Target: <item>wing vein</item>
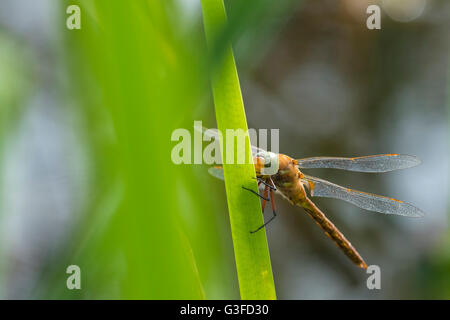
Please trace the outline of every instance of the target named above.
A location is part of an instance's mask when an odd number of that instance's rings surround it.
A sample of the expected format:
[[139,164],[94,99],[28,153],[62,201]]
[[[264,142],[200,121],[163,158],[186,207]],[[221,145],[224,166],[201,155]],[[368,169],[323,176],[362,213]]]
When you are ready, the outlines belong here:
[[333,157],[317,157],[298,159],[298,166],[303,169],[316,168],[330,168],[350,171],[378,173],[379,172],[386,172],[413,167],[420,164],[421,162],[417,157],[409,155],[395,154],[383,154],[379,155],[375,155],[351,158]]
[[311,196],[316,197],[325,197],[339,199],[348,202],[365,210],[387,214],[392,214],[411,217],[423,217],[424,213],[419,209],[408,203],[396,199],[346,188],[318,178],[305,175],[305,179],[309,182],[309,187]]

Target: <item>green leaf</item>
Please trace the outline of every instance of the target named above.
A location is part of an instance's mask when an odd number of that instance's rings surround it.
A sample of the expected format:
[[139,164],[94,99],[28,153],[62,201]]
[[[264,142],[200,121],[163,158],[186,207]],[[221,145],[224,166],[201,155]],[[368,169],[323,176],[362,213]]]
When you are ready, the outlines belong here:
[[[242,188],[244,186],[253,189],[256,193],[257,189],[255,170],[252,164],[224,164],[224,175],[237,271],[239,282],[241,299],[276,299],[275,290],[266,236],[263,230],[253,234],[249,233],[264,223],[259,198]],[[242,129],[247,132],[247,124],[237,71],[232,50],[231,44],[227,44],[223,55],[212,75],[212,85],[218,129],[224,133],[229,129]],[[220,33],[226,23],[226,15],[223,0],[202,0],[202,8],[205,31],[209,48],[215,48],[215,41],[220,37]],[[251,152],[248,134],[246,140],[247,152]],[[226,146],[226,135],[224,134],[222,146]],[[239,151],[235,146],[235,155]]]

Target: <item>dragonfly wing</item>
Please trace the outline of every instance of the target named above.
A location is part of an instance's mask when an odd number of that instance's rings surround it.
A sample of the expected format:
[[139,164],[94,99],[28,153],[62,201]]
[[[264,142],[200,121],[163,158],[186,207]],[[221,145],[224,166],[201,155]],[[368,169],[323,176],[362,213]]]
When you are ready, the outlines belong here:
[[223,168],[221,167],[210,167],[208,170],[209,174],[210,174],[215,177],[219,179],[224,180]]
[[252,148],[252,152],[253,156],[256,156],[257,154],[266,153],[268,152],[264,150],[253,145],[251,146]]
[[[203,134],[204,136],[209,138],[209,140],[212,140],[219,141],[219,133],[217,129],[209,129],[205,127],[195,127],[195,129]],[[252,146],[252,155],[255,156],[259,153],[261,153],[266,152],[266,151],[253,145]]]
[[352,158],[332,157],[317,157],[298,159],[298,166],[305,169],[314,168],[330,168],[350,171],[379,173],[380,172],[385,172],[413,167],[420,164],[421,162],[417,157],[408,155],[396,154],[384,154],[380,155],[375,155]]
[[365,210],[388,214],[393,214],[411,217],[423,217],[424,213],[419,209],[408,203],[398,200],[378,195],[363,192],[343,187],[321,179],[305,175],[305,179],[309,182],[311,196],[334,198],[346,201]]

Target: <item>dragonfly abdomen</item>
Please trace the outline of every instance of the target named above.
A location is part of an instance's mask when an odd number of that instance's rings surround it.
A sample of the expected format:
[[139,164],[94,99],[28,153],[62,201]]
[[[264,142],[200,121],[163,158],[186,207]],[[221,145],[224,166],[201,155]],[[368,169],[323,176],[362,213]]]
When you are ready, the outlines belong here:
[[333,240],[338,247],[357,265],[362,268],[367,268],[366,264],[362,258],[352,245],[330,220],[325,215],[307,196],[302,180],[304,176],[297,167],[297,161],[285,155],[279,155],[279,171],[272,178],[279,192],[293,204],[302,207],[308,214],[325,233],[329,238]]
[[344,252],[346,256],[352,260],[355,264],[362,268],[367,269],[367,265],[363,259],[353,246],[339,230],[312,201],[308,197],[300,204],[308,214],[325,233],[329,238],[333,240],[338,247]]

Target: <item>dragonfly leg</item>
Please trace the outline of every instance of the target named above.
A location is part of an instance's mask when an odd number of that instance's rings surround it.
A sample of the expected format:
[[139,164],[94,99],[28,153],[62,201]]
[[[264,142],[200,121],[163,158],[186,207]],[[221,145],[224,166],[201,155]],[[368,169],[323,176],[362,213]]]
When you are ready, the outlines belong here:
[[267,200],[266,199],[268,199],[268,187],[266,186],[264,190],[264,198],[267,198],[265,199],[263,199],[262,202],[262,213],[264,213]]
[[269,180],[271,185],[271,189],[275,191],[277,190],[277,189],[271,177],[269,177]]
[[[261,226],[255,230],[254,231],[250,231],[250,233],[254,233],[258,231],[266,226],[272,221],[273,221],[276,216],[277,216],[276,211],[275,203],[274,200],[273,191],[271,188],[270,193],[270,200],[272,204],[272,210],[273,216],[266,222]],[[270,188],[268,187],[266,187],[266,190]]]
[[261,178],[255,178],[257,179],[259,183],[263,183],[266,186],[273,190],[277,190],[271,178],[269,176],[270,182],[271,183],[268,183]]
[[260,194],[250,189],[243,186],[242,187],[242,188],[251,192],[259,197],[264,200],[268,201],[270,200],[266,197],[261,196]]

